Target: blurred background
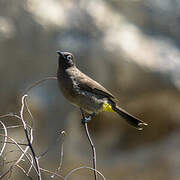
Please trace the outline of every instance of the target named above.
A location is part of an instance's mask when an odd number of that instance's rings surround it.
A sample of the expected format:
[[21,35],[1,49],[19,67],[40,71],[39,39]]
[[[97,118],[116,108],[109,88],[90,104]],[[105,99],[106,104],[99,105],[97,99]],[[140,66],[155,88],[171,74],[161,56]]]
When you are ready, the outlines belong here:
[[[132,180],[136,179],[141,180],[176,180],[180,179],[180,101],[180,1],[176,0],[73,0],[0,0],[0,115],[12,112],[19,113],[21,105],[21,97],[24,91],[34,82],[49,76],[56,76],[57,66],[56,49],[72,52],[75,56],[77,66],[88,75],[102,84],[119,99],[119,105],[150,125],[142,131],[138,131],[130,126],[115,113],[101,113],[89,123],[89,129],[96,147],[97,155],[97,167],[108,180]],[[81,122],[81,115],[79,110],[71,105],[60,93],[56,80],[50,80],[34,88],[30,92],[27,100],[34,118],[33,124],[34,128],[34,148],[38,156],[48,148],[52,147],[49,151],[40,161],[41,167],[51,170],[56,169],[59,164],[61,139],[57,142],[62,130],[67,131],[64,143],[64,156],[62,168],[59,174],[65,175],[71,170],[80,166],[92,166],[92,159],[91,150]],[[76,180],[93,179],[93,172],[86,170],[79,170],[68,179]],[[25,142],[24,133],[21,128],[7,130],[9,135],[21,142]],[[12,161],[18,158],[13,145],[7,145],[6,154],[7,161]],[[28,179],[17,167],[12,174],[12,180]],[[6,126],[20,124],[14,117],[0,119]],[[3,165],[1,157],[0,170],[1,174],[12,164]],[[49,175],[43,173],[43,179],[51,179]],[[28,116],[25,121],[29,121]],[[1,128],[0,133],[4,133]]]

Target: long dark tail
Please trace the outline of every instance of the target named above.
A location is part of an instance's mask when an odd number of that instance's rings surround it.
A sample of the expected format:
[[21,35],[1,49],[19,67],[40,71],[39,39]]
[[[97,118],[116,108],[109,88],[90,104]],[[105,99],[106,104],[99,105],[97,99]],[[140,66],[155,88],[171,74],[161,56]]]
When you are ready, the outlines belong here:
[[111,108],[115,111],[122,117],[131,125],[139,130],[142,130],[143,128],[143,126],[147,126],[148,124],[138,119],[124,110],[117,106],[115,106]]

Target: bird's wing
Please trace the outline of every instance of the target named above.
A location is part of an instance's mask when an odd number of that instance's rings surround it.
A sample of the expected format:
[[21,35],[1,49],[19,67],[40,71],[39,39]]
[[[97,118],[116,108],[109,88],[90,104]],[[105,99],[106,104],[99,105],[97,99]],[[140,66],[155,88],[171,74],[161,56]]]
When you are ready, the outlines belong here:
[[79,71],[77,80],[78,82],[78,86],[80,89],[81,90],[82,90],[94,93],[98,95],[102,95],[103,96],[111,99],[112,100],[114,99],[115,100],[114,94],[113,96],[110,92],[97,82],[92,79],[83,73],[81,71],[80,73]]

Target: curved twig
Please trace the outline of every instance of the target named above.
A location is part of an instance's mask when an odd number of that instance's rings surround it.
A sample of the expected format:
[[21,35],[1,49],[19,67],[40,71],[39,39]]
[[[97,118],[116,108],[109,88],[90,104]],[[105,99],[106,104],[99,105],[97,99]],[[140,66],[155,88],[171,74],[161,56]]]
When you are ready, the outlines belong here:
[[25,98],[29,95],[25,94],[22,98],[22,104],[20,114],[22,123],[24,127],[24,131],[26,136],[27,142],[28,140],[28,145],[32,153],[32,154],[35,164],[38,174],[38,179],[40,180],[42,179],[40,170],[39,166],[39,162],[37,157],[36,156],[35,152],[32,146],[32,141],[31,141],[33,138],[32,133],[31,134],[31,140],[30,139],[28,133],[27,126],[24,120],[24,116],[23,111],[24,113]]
[[61,133],[62,137],[61,150],[60,157],[60,161],[59,166],[55,171],[53,175],[52,174],[51,178],[54,178],[56,175],[59,170],[60,172],[60,170],[62,166],[64,154],[64,140],[66,133],[67,132],[63,131]]
[[[31,161],[27,155],[26,153],[29,148],[29,146],[26,147],[24,151],[19,144],[12,138],[8,136],[6,136],[6,137],[12,141],[12,142],[16,144],[16,145],[20,150],[22,153],[22,154],[19,158],[6,172],[1,175],[0,174],[0,179],[1,179],[7,175],[13,168],[13,167],[21,161],[24,156],[28,159],[31,164]],[[36,169],[33,164],[33,167],[37,173],[37,171]],[[5,136],[4,134],[0,134],[0,136]]]
[[44,169],[45,168],[40,168],[41,170],[49,174],[53,174],[51,175],[55,174],[56,176],[57,177],[58,177],[64,180],[64,177],[63,176],[48,170]]
[[64,177],[64,180],[68,180],[66,179],[73,173],[81,169],[89,169],[93,171],[97,171],[95,172],[97,173],[105,180],[106,180],[106,179],[102,173],[97,170],[90,167],[82,166],[83,167],[79,167],[72,170]]
[[38,81],[37,81],[34,83],[28,88],[26,90],[23,94],[27,94],[31,89],[38,85],[47,80],[57,80],[57,77],[49,77],[42,79]]
[[7,129],[5,125],[3,125],[5,124],[0,121],[1,125],[2,124],[4,131],[4,136],[5,134],[4,139],[4,143],[2,148],[0,152],[0,156],[1,156],[6,146],[7,142]]

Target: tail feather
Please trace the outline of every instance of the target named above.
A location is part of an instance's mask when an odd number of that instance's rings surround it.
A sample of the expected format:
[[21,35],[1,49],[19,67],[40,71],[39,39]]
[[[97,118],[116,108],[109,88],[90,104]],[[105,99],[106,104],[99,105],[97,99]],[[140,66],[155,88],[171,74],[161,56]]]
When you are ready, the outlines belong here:
[[131,125],[139,130],[142,130],[143,128],[143,126],[147,126],[148,124],[142,121],[130,114],[124,110],[117,106],[111,108],[115,111],[122,117]]

